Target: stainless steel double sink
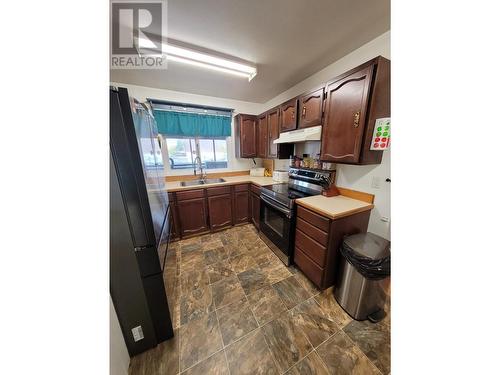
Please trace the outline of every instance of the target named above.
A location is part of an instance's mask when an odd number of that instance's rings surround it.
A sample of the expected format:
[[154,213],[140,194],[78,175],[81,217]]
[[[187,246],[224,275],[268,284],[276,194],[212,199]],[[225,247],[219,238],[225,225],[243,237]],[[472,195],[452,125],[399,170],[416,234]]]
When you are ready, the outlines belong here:
[[225,182],[226,181],[222,178],[213,178],[211,179],[204,179],[185,181],[181,181],[180,185],[184,187],[187,186],[196,186],[208,184],[219,183]]

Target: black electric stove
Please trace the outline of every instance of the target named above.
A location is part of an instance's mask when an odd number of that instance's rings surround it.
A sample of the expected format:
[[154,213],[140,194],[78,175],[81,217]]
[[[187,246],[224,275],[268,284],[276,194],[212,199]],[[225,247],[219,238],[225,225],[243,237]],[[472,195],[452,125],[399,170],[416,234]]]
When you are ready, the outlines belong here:
[[289,171],[289,183],[284,183],[262,186],[261,193],[260,229],[263,239],[275,253],[287,266],[291,264],[293,260],[293,242],[295,235],[295,218],[296,214],[295,203],[295,199],[321,194],[323,187],[331,183],[333,176],[332,171],[322,171],[306,169],[292,168]]

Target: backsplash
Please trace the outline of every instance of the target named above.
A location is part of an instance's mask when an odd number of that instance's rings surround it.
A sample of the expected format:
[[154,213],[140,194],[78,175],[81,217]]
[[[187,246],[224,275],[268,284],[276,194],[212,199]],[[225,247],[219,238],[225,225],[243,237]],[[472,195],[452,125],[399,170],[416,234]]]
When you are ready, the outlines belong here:
[[321,153],[320,152],[321,142],[319,141],[306,141],[308,142],[296,143],[296,145],[295,143],[294,154],[300,157],[304,154],[309,154],[309,156],[315,158],[317,154]]
[[274,162],[274,170],[288,170],[289,168],[289,159],[275,159]]
[[[320,153],[321,141],[306,141],[308,142],[295,143],[294,148],[294,155],[301,157],[304,154],[309,154],[309,156],[314,158]],[[289,159],[274,159],[274,170],[289,170]]]

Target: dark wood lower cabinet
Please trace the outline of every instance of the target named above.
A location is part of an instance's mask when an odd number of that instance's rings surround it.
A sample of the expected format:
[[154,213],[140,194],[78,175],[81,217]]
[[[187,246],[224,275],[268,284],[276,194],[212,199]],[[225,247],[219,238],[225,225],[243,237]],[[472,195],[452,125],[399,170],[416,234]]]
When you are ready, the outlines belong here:
[[298,205],[297,210],[297,223],[295,235],[295,243],[294,262],[301,271],[317,286],[323,290],[335,284],[338,265],[338,258],[340,256],[340,249],[344,236],[353,234],[366,232],[370,215],[370,211],[361,212],[345,217],[334,220],[325,217]]
[[250,194],[250,200],[251,220],[254,225],[257,229],[259,229],[260,223],[260,196],[252,191]]
[[170,215],[169,219],[171,220],[170,226],[171,224],[171,235],[170,240],[176,240],[180,238],[180,232],[178,224],[178,219],[176,218],[177,214],[177,208],[176,206],[171,204],[170,207]]
[[170,218],[171,236],[170,240],[176,240],[180,238],[180,231],[177,206],[175,201],[175,197],[173,193],[168,193],[169,204],[170,210]]
[[210,227],[211,230],[216,230],[232,226],[233,221],[231,195],[229,194],[222,194],[224,195],[208,196],[208,207]]
[[208,231],[207,208],[206,199],[204,198],[199,198],[183,200],[178,200],[177,204],[179,221],[181,232],[181,236],[184,237],[203,232]]
[[234,221],[235,225],[245,223],[250,221],[249,206],[249,197],[248,184],[244,185],[245,190],[243,190],[243,185],[236,185],[234,193]]
[[[169,200],[172,214],[171,218],[172,222],[172,239],[180,239],[207,232],[220,230],[235,225],[242,224],[258,220],[260,212],[260,187],[253,185],[251,192],[249,182],[244,184],[219,186],[215,187],[184,190],[176,192],[168,192]],[[251,202],[253,197],[255,205]]]

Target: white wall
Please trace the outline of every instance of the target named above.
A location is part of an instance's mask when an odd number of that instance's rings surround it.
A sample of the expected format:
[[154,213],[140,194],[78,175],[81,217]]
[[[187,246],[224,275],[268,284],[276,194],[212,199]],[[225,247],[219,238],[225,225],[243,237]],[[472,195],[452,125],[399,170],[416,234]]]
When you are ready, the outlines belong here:
[[[114,82],[111,85],[128,88],[129,94],[140,101],[144,101],[149,98],[179,102],[183,103],[203,105],[234,109],[234,115],[239,113],[254,114],[256,115],[262,113],[262,104],[221,98],[187,93],[169,90],[159,89]],[[232,136],[227,139],[228,155],[228,168],[223,170],[219,169],[210,169],[208,173],[220,171],[241,171],[248,170],[254,166],[252,159],[243,159],[235,157],[234,137]],[[169,163],[165,163],[166,168],[165,175],[181,175],[192,174],[193,170],[170,170]],[[166,147],[163,148],[164,156],[164,160],[168,160],[168,156],[166,153]],[[255,160],[258,166],[262,166],[262,161],[256,158]],[[234,120],[232,123],[232,135],[234,135]]]
[[[236,113],[259,114],[282,103],[287,100],[324,83],[337,76],[379,55],[390,58],[390,30],[297,84],[289,89],[263,104],[213,97],[117,83],[113,85],[127,87],[131,95],[142,101],[149,97],[159,99],[223,107],[234,108]],[[373,166],[354,166],[337,164],[337,182],[338,186],[375,194],[375,207],[372,211],[368,230],[388,239],[390,238],[390,226],[388,222],[382,222],[380,217],[386,217],[390,219],[390,183],[386,183],[385,179],[390,177],[390,150],[386,150],[381,164]],[[234,155],[234,146],[232,138],[228,143],[231,162],[229,170],[247,170],[253,166],[252,160],[236,159]],[[372,188],[372,181],[374,177],[380,179],[380,188]],[[275,163],[278,168],[286,169],[288,160]],[[170,174],[186,174],[186,171],[166,171]],[[261,160],[256,159],[259,165]]]
[[122,333],[114,307],[114,306],[110,297],[110,375],[128,375],[128,371],[130,359]]
[[[390,183],[385,182],[385,178],[390,178],[390,149],[384,153],[381,165],[369,166],[354,166],[337,164],[337,185],[343,187],[370,193],[375,195],[375,208],[372,210],[368,230],[390,240],[390,223],[380,221],[381,217],[390,218]],[[335,77],[379,55],[390,58],[390,30],[344,57],[297,84],[264,104],[263,111],[274,107],[285,101],[326,82]],[[380,188],[376,189],[371,186],[373,177],[380,179]]]

